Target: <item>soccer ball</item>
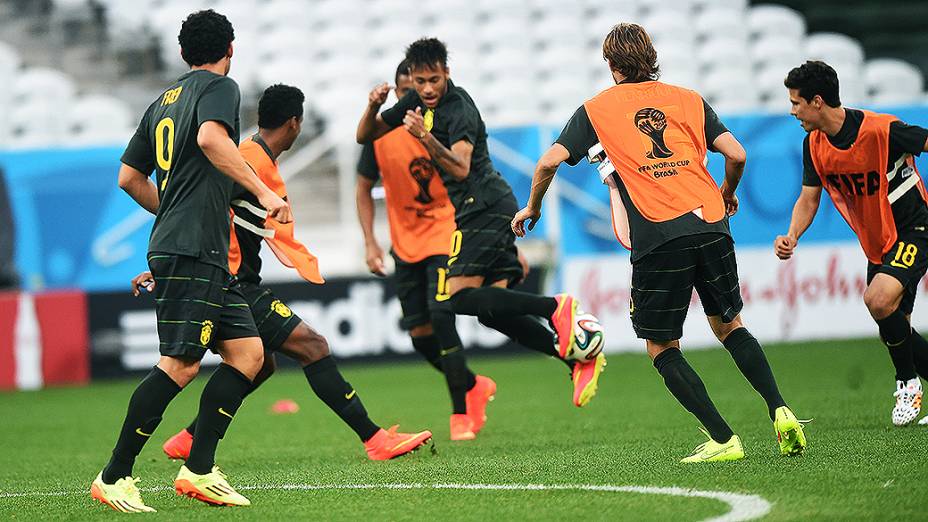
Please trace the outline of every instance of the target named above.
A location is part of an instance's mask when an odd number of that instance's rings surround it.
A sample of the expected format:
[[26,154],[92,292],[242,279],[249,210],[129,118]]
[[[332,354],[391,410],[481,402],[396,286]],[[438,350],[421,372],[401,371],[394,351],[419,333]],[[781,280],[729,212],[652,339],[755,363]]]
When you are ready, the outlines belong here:
[[604,346],[604,335],[602,326],[596,317],[588,313],[581,313],[576,316],[576,321],[574,327],[574,333],[575,341],[573,349],[567,358],[583,362],[595,359],[600,353]]

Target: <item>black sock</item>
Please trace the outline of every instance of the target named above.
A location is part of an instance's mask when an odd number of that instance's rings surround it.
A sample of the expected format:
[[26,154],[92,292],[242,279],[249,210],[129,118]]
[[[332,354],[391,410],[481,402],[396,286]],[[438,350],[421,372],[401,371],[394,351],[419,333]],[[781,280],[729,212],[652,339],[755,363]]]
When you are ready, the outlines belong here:
[[700,421],[715,441],[721,443],[727,442],[734,433],[716,409],[709,396],[702,381],[685,359],[678,348],[669,348],[661,353],[654,359],[653,364],[664,380],[666,387],[681,404]]
[[505,334],[511,339],[521,345],[533,350],[556,358],[564,362],[571,370],[576,362],[561,359],[557,349],[554,334],[533,317],[524,315],[513,317],[503,317],[480,316],[479,320],[481,324]]
[[302,368],[314,393],[347,424],[360,438],[364,442],[370,439],[380,428],[371,421],[359,397],[353,388],[343,377],[338,370],[334,358],[327,356]]
[[430,318],[438,344],[439,364],[445,376],[452,404],[452,414],[466,414],[466,394],[476,383],[475,375],[471,372],[467,365],[462,343],[456,329],[454,314],[450,310],[443,309],[431,311]]
[[136,388],[130,399],[126,416],[110,460],[103,472],[103,483],[113,484],[118,480],[131,475],[135,459],[160,423],[165,409],[181,389],[162,369],[155,367]]
[[916,373],[924,379],[928,380],[928,342],[913,327],[911,337],[911,346],[913,354],[913,363],[915,367]]
[[770,419],[774,421],[776,408],[787,405],[781,395],[771,369],[762,348],[756,339],[747,329],[742,327],[731,332],[722,343],[731,355],[740,371],[747,379],[752,386],[763,398],[767,405]]
[[219,440],[223,438],[234,416],[241,405],[244,398],[252,388],[252,382],[246,376],[230,365],[221,363],[210,378],[201,394],[196,433],[186,465],[189,470],[196,474],[210,473],[215,462],[215,454]]
[[[190,435],[194,435],[196,430],[196,425],[198,421],[198,417],[197,415],[185,429]],[[245,396],[246,397],[252,393],[253,391],[257,389],[259,383],[253,382],[251,386]]]
[[912,329],[905,315],[898,309],[885,318],[876,321],[878,326],[881,339],[888,349],[891,358],[896,371],[896,380],[907,381],[916,377],[916,373],[913,360],[912,335]]
[[437,336],[433,334],[429,335],[416,337],[411,337],[412,343],[415,350],[417,352],[425,358],[427,362],[437,370],[441,372],[442,370],[440,359],[441,348]]
[[548,320],[557,308],[557,302],[554,298],[497,287],[481,287],[479,288],[465,288],[455,293],[450,300],[454,314],[460,315],[506,317],[528,315],[534,315]]

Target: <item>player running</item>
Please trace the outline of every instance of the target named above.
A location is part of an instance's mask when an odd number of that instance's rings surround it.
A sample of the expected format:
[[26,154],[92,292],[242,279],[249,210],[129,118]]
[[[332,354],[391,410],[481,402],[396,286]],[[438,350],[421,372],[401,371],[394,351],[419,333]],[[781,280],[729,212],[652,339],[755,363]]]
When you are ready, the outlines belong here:
[[[238,283],[228,270],[229,230],[229,205],[235,182],[246,189],[281,224],[290,222],[290,206],[257,178],[238,152],[240,95],[237,84],[228,77],[233,51],[234,28],[224,16],[210,10],[192,13],[183,23],[178,37],[183,59],[192,67],[150,105],[122,157],[118,183],[138,204],[156,215],[149,244],[148,263],[157,287],[154,293],[161,355],[158,363],[134,391],[110,461],[92,483],[91,497],[121,512],[155,512],[143,502],[132,473],[134,461],[159,424],[167,405],[198,373],[200,361],[208,348],[218,352],[223,360],[202,391],[197,428],[198,435],[174,483],[177,492],[214,505],[248,506],[251,502],[231,488],[224,475],[214,464],[215,451],[263,363],[263,345]],[[148,179],[154,169],[157,185]]]
[[[579,302],[567,294],[549,297],[510,290],[510,286],[522,277],[522,269],[509,223],[518,208],[512,189],[495,169],[489,157],[485,125],[476,106],[468,93],[450,81],[445,44],[434,38],[423,38],[407,47],[406,58],[414,87],[394,107],[378,113],[390,90],[387,84],[378,85],[370,93],[367,107],[359,123],[356,137],[359,143],[372,142],[401,125],[424,146],[436,167],[454,207],[457,230],[453,232],[447,267],[447,287],[452,310],[456,314],[476,316],[482,324],[497,330],[530,349],[561,358],[571,369],[574,388],[573,401],[576,406],[585,406],[595,395],[599,376],[607,360],[602,353],[589,362],[570,361],[577,340],[574,331],[577,322]],[[540,323],[539,318],[548,320],[554,333]],[[450,346],[452,342],[440,339],[441,346]]]
[[[425,147],[404,129],[396,128],[374,142],[365,144],[359,161],[356,196],[359,220],[365,240],[367,266],[373,274],[385,276],[383,261],[384,253],[373,232],[374,206],[371,191],[377,180],[382,177],[387,206],[398,296],[403,312],[402,327],[408,330],[414,347],[431,365],[444,374],[451,398],[450,440],[473,440],[486,422],[486,405],[496,391],[496,383],[487,377],[476,375],[468,368],[445,287],[447,275],[448,245],[455,228],[454,209]],[[399,100],[413,87],[405,59],[398,67],[395,74],[395,94]]]
[[[271,376],[276,368],[274,352],[280,352],[300,363],[313,392],[343,420],[360,438],[370,460],[388,460],[411,452],[430,442],[431,432],[427,431],[411,434],[396,432],[397,425],[385,431],[371,420],[356,391],[340,374],[325,338],[305,323],[268,289],[261,286],[261,255],[262,238],[285,265],[296,268],[307,281],[319,284],[324,282],[318,270],[316,258],[301,244],[293,238],[293,224],[280,225],[263,217],[266,213],[255,198],[242,190],[232,202],[235,215],[230,248],[230,270],[236,275],[265,348],[265,362],[248,393],[252,392]],[[241,142],[240,149],[243,157],[262,181],[286,201],[287,197],[286,187],[278,171],[277,157],[290,148],[301,132],[304,96],[297,87],[274,85],[265,90],[258,104],[258,133]],[[185,428],[164,443],[163,450],[172,459],[188,459],[198,422],[196,418]],[[133,293],[138,296],[140,286],[151,292],[154,286],[150,273],[146,272],[133,279]]]
[[[732,356],[739,369],[765,401],[778,438],[781,454],[800,455],[806,444],[802,427],[782,398],[760,344],[744,326],[740,314],[742,306],[734,249],[727,219],[739,209],[735,192],[745,166],[745,151],[697,92],[657,81],[657,57],[648,34],[639,25],[624,23],[614,26],[603,43],[603,53],[617,85],[602,92],[579,107],[555,143],[538,161],[529,202],[512,221],[513,230],[520,238],[540,220],[543,197],[561,162],[575,165],[585,157],[597,167],[604,183],[609,187],[616,235],[620,242],[631,250],[632,278],[630,313],[636,335],[646,341],[647,351],[671,394],[704,425],[709,439],[681,462],[733,461],[745,457],[741,441],[717,411],[702,381],[680,352],[682,328],[694,288],[698,294],[713,331]],[[704,165],[708,149],[725,156],[725,180],[720,190]]]
[[[811,224],[819,206],[823,187],[857,236],[868,261],[864,302],[877,325],[881,339],[888,349],[896,374],[895,406],[892,411],[892,423],[902,427],[913,422],[919,415],[923,393],[917,374],[928,379],[928,342],[909,325],[918,286],[928,267],[928,198],[913,158],[928,149],[928,129],[902,123],[895,116],[843,107],[840,102],[838,77],[833,68],[821,61],[810,61],[790,71],[784,82],[792,105],[791,111],[808,134],[803,141],[803,187],[794,208],[788,233],[775,238],[775,254],[784,261],[792,256],[799,239]],[[928,416],[918,424],[928,425]]]

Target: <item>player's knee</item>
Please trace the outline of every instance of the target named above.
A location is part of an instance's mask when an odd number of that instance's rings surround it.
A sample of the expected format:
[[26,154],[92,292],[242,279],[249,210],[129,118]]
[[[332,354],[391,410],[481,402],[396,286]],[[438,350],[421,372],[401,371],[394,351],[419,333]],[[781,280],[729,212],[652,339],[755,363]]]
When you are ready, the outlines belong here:
[[242,350],[235,354],[234,358],[230,361],[225,361],[229,364],[253,381],[254,381],[264,365],[264,351],[262,347],[252,349]]
[[304,323],[297,328],[285,344],[285,352],[296,360],[303,366],[309,365],[330,355],[330,349],[326,338],[308,326]]
[[431,322],[412,327],[409,331],[410,337],[424,337],[428,336],[433,335],[434,331],[433,327]]
[[735,330],[744,327],[740,314],[731,321],[726,323],[722,321],[721,317],[710,317],[709,322],[710,326],[718,340],[722,342]]
[[253,380],[253,385],[256,387],[271,377],[275,372],[277,368],[276,361],[273,355],[269,352],[265,351],[262,366]]
[[200,360],[162,356],[157,366],[163,371],[177,384],[182,388],[191,382],[197,376],[200,366]]
[[894,312],[897,305],[895,298],[886,292],[878,290],[872,288],[868,288],[864,295],[864,302],[870,313],[874,319],[879,320],[887,317]]
[[679,348],[679,340],[665,341],[646,340],[648,354],[652,361],[662,353],[667,350],[673,348]]

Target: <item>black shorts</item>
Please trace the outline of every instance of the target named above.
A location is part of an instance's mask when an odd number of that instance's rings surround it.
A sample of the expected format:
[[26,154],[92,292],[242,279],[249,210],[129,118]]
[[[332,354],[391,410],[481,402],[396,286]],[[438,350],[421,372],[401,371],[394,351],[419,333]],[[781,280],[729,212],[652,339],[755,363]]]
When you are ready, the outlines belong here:
[[276,351],[280,349],[283,344],[293,331],[302,321],[288,306],[275,296],[271,290],[249,282],[240,282],[241,291],[244,296],[249,307],[265,350]]
[[395,263],[395,279],[397,294],[403,313],[401,327],[406,330],[429,323],[431,311],[443,309],[450,312],[449,296],[447,292],[447,264],[448,256],[440,255],[432,256],[415,263],[408,263],[392,253]]
[[248,306],[236,279],[220,267],[202,262],[193,257],[179,255],[151,253],[148,259],[150,269],[156,284],[153,292],[156,305],[157,326],[160,343],[159,350],[162,355],[200,359],[208,349],[216,351],[215,341],[259,336]]
[[633,326],[638,338],[656,341],[670,341],[682,338],[683,325],[695,287],[707,316],[720,316],[724,322],[731,322],[743,309],[733,242],[730,236],[715,233],[681,237],[668,242],[633,263],[630,312]]
[[515,243],[515,236],[511,229],[511,222],[519,208],[513,194],[508,195],[481,212],[468,215],[457,223],[458,229],[453,233],[448,264],[448,277],[463,276],[483,276],[485,286],[505,279],[510,287],[522,279],[523,273]]
[[903,286],[903,296],[898,308],[906,315],[910,315],[913,310],[919,283],[928,269],[928,231],[922,230],[907,230],[899,232],[897,242],[883,258],[883,264],[868,263],[867,276],[867,284],[869,285],[877,273],[884,273],[897,279]]

